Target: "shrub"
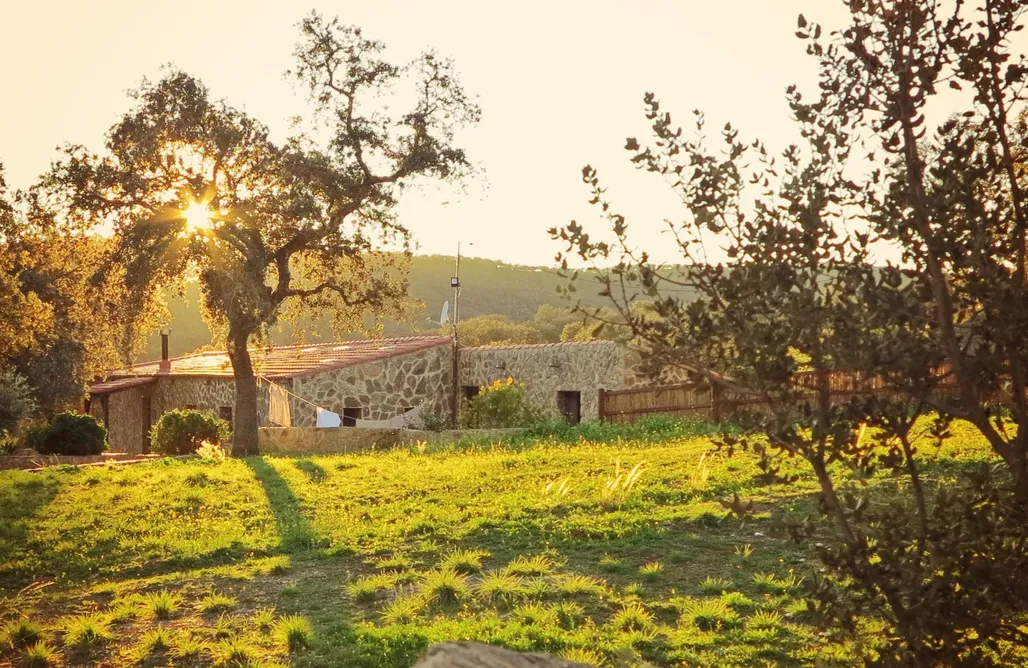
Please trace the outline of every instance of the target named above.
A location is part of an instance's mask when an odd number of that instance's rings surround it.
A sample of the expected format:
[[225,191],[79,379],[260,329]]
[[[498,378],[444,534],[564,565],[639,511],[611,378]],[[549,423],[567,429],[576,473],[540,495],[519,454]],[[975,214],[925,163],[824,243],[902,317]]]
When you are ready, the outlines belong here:
[[164,413],[158,421],[151,435],[151,449],[155,452],[171,456],[193,454],[205,443],[219,445],[230,437],[228,423],[216,417],[211,412],[188,409],[176,409]]
[[95,417],[69,411],[57,414],[43,432],[33,432],[32,437],[36,450],[43,454],[71,455],[72,456],[97,455],[107,450],[107,430]]
[[9,373],[0,373],[0,438],[12,435],[15,431],[19,422],[29,414],[35,408],[30,389],[24,377]]
[[464,402],[460,415],[460,423],[463,428],[504,428],[529,427],[542,421],[544,417],[543,411],[533,405],[528,401],[524,384],[516,382],[509,377],[505,380],[499,380],[481,389],[478,395]]

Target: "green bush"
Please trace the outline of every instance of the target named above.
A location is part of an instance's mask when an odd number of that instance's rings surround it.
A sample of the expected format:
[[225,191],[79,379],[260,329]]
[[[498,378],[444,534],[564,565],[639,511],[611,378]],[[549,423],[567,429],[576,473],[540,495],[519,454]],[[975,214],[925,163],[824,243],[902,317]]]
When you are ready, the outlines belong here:
[[50,454],[79,456],[100,454],[108,449],[106,428],[90,415],[68,411],[57,414],[47,427],[32,430],[27,436],[26,442],[31,442],[35,449],[42,454]]
[[162,414],[151,434],[151,451],[171,456],[193,454],[204,442],[220,445],[228,440],[230,436],[228,423],[209,412],[189,409],[176,409]]
[[528,427],[541,422],[545,417],[543,411],[528,401],[523,383],[518,383],[509,377],[505,380],[499,380],[481,389],[478,395],[464,402],[460,416],[461,428],[505,428]]

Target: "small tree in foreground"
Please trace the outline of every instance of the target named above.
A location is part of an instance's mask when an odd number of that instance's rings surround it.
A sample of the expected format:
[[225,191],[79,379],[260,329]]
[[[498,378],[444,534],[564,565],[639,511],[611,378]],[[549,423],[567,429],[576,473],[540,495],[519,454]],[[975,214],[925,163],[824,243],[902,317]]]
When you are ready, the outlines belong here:
[[[787,96],[804,141],[774,157],[760,141],[744,142],[731,124],[723,128],[719,150],[707,149],[703,114],[697,113],[694,135],[675,125],[652,93],[644,98],[655,141],[645,148],[633,137],[626,142],[634,164],[667,180],[688,209],[684,221],[667,223],[682,258],[664,265],[631,244],[628,220],[613,209],[592,167],[582,174],[610,228],[600,237],[574,222],[550,234],[566,243],[567,254],[601,267],[604,293],[646,357],[657,365],[679,365],[735,394],[755,395],[771,408],[740,438],[724,438],[724,448],[756,452],[765,480],[784,480],[782,458],[802,458],[820,484],[820,507],[838,539],[820,552],[826,571],[814,579],[811,608],[827,626],[847,632],[868,666],[1007,665],[1024,661],[1028,612],[1028,491],[1028,234],[1023,147],[1028,136],[1023,93],[1028,66],[1011,52],[1011,36],[1022,28],[1023,3],[1003,0],[942,5],[930,0],[897,0],[889,2],[847,2],[849,26],[829,36],[800,16],[798,33],[820,66],[820,94],[807,102],[794,87]],[[953,418],[966,419],[989,442],[996,465],[964,468],[951,484],[927,483],[918,449],[947,438]],[[925,114],[941,88],[962,90],[963,112],[933,127]],[[856,390],[892,388],[894,400],[838,400],[834,392],[842,370]],[[884,247],[900,251],[902,262],[875,267],[873,251]],[[811,520],[788,527],[797,540],[809,541],[820,523]],[[638,317],[630,307],[639,300],[650,301],[658,318]],[[883,467],[895,473],[869,491],[868,475]],[[723,243],[723,261],[707,254],[712,237]],[[694,301],[674,296],[683,287],[696,291]]]
[[278,145],[269,140],[267,127],[224,102],[212,100],[206,87],[185,73],[173,71],[157,82],[145,82],[135,94],[136,104],[108,133],[105,151],[99,155],[73,145],[35,188],[36,215],[76,220],[86,227],[113,225],[116,244],[102,280],[121,275],[131,289],[125,296],[142,306],[156,300],[161,287],[195,276],[200,281],[203,310],[223,336],[234,371],[236,396],[234,454],[255,454],[257,449],[257,361],[250,351],[279,319],[304,311],[333,313],[333,323],[341,332],[364,328],[364,315],[397,310],[405,303],[409,232],[395,219],[394,209],[402,189],[423,180],[453,181],[468,172],[469,162],[454,140],[458,128],[477,122],[479,110],[462,89],[450,62],[429,51],[402,66],[383,59],[384,44],[364,37],[361,30],[313,14],[301,22],[294,75],[314,103],[313,129]]

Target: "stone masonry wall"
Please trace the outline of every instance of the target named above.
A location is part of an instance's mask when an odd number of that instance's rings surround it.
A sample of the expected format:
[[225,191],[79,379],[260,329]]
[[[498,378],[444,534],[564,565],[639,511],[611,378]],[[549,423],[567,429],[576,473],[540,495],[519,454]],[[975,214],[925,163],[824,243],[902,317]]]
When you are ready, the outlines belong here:
[[[310,402],[342,415],[344,408],[361,408],[361,419],[374,420],[390,419],[424,403],[427,411],[446,414],[452,384],[452,348],[447,344],[421,351],[294,378],[292,391]],[[316,412],[313,406],[292,399],[293,425],[297,427],[313,427],[316,423]]]
[[557,392],[562,391],[580,391],[582,420],[598,420],[599,389],[614,390],[625,387],[625,351],[615,342],[593,342],[470,348],[460,350],[460,386],[485,386],[495,381],[509,377],[525,384],[528,398],[535,404],[557,415]]
[[[149,387],[124,390],[107,395],[108,407],[108,442],[111,452],[138,454],[142,451],[141,411],[143,391]],[[90,414],[102,423],[104,417],[102,397],[97,397],[90,403]]]

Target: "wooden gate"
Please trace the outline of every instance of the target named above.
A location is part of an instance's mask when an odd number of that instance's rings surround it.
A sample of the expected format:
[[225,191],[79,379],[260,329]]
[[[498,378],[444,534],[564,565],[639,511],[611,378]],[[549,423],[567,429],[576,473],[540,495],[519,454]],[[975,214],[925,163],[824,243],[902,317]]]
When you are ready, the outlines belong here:
[[661,387],[608,391],[600,390],[599,399],[599,417],[601,421],[616,423],[634,423],[646,415],[660,414],[674,416],[694,416],[714,421],[720,419],[718,401],[718,392],[708,383],[687,383]]

